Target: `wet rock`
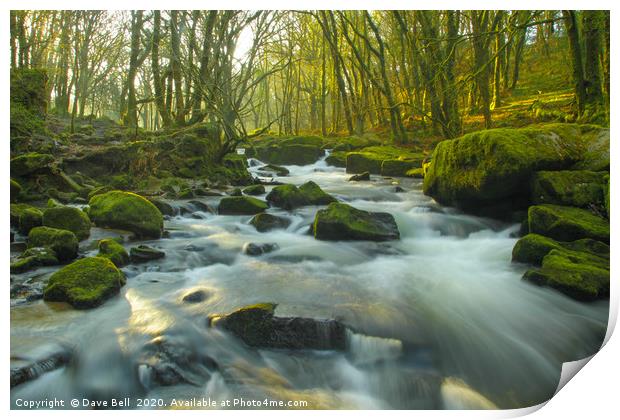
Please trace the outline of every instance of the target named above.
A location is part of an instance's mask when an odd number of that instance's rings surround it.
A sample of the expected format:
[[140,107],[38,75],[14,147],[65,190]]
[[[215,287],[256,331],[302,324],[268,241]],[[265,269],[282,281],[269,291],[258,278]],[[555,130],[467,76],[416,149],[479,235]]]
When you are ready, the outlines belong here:
[[334,320],[317,320],[309,318],[285,317],[275,317],[274,312],[277,305],[270,303],[262,303],[238,309],[227,315],[210,317],[210,324],[215,327],[224,329],[234,334],[244,341],[248,346],[259,347],[293,349],[342,350],[346,350],[347,346],[346,333],[346,326]]
[[42,222],[43,226],[59,229],[67,230],[73,232],[80,241],[88,238],[90,234],[91,222],[87,214],[78,208],[65,206],[61,206],[59,207],[47,208],[43,213]]
[[265,232],[276,229],[286,229],[292,222],[287,218],[274,215],[266,213],[259,213],[251,219],[249,223],[255,227],[259,232]]
[[49,166],[54,160],[52,155],[33,152],[18,156],[10,160],[10,169],[11,175],[19,177],[29,175],[38,172],[49,171]]
[[27,245],[26,242],[12,242],[10,245],[10,252],[17,252],[21,253],[25,251],[27,249]]
[[261,200],[251,197],[243,196],[241,197],[226,197],[221,200],[218,209],[218,213],[222,215],[251,215],[260,213],[267,209],[268,207],[267,203]]
[[324,192],[317,184],[312,181],[308,181],[300,186],[299,188],[292,184],[287,184],[275,187],[271,191],[266,198],[270,205],[282,208],[286,210],[291,210],[301,206],[312,205],[325,205],[337,201],[334,197]]
[[71,260],[77,257],[78,245],[77,237],[70,231],[41,226],[33,228],[29,233],[27,243],[28,248],[48,248],[54,251],[55,254],[59,261],[63,262]]
[[290,172],[287,168],[280,166],[272,164],[268,164],[258,169],[261,171],[270,172],[275,174],[278,176],[287,176],[291,173]]
[[42,266],[50,266],[59,264],[59,262],[54,251],[48,248],[36,247],[25,250],[18,259],[10,264],[10,273],[20,273]]
[[156,206],[143,197],[133,193],[115,190],[92,197],[89,203],[89,215],[92,221],[98,226],[103,227],[123,229],[131,232],[139,238],[151,238],[156,239],[160,238],[163,227],[163,216]]
[[130,263],[130,259],[129,255],[123,246],[113,239],[103,239],[99,241],[98,246],[99,251],[98,256],[100,257],[107,258],[113,262],[117,267],[122,267]]
[[610,230],[609,221],[601,217],[595,215],[590,211],[573,207],[546,204],[544,205],[531,206],[528,211],[528,216],[529,232],[539,234],[560,241],[572,241],[585,238],[590,238],[609,244]]
[[72,360],[72,355],[70,351],[66,350],[62,350],[25,366],[17,368],[11,368],[10,375],[10,386],[11,388],[37,378],[43,374],[67,365]]
[[254,243],[250,242],[245,244],[244,245],[242,250],[244,254],[251,256],[259,256],[266,253],[272,252],[280,248],[277,243]]
[[263,185],[257,184],[259,185],[252,185],[243,189],[243,193],[247,195],[261,195],[265,193],[265,188]]
[[317,212],[312,229],[316,239],[327,240],[358,240],[383,241],[396,240],[400,238],[398,227],[392,215],[388,213],[376,212],[378,213],[362,211],[343,203],[332,203],[326,208]]
[[159,198],[153,197],[148,198],[148,199],[162,214],[163,215],[170,216],[174,216],[175,212],[174,207],[167,202]]
[[239,197],[243,195],[241,189],[239,188],[235,188],[227,194],[230,195],[228,196]]
[[165,257],[165,252],[151,247],[146,245],[138,245],[140,246],[130,248],[130,255],[131,261],[135,263],[140,263],[160,259]]
[[393,189],[394,192],[397,193],[401,193],[406,191],[402,188],[403,187],[398,186],[395,186]]
[[348,181],[369,181],[370,179],[370,173],[367,171],[362,173],[351,176]]
[[222,193],[202,188],[196,188],[194,191],[195,195],[198,196],[206,197],[213,196],[222,196]]
[[599,257],[609,259],[610,251],[609,246],[599,241],[591,239],[582,239],[571,242],[564,242],[558,241],[536,234],[528,234],[518,240],[513,249],[512,254],[512,261],[536,265],[541,265],[544,257],[553,250],[564,250],[586,252],[599,256]]
[[209,296],[209,292],[207,290],[199,289],[194,291],[190,292],[183,296],[182,301],[186,303],[197,303],[205,301]]
[[215,214],[215,210],[207,204],[203,202],[196,200],[192,200],[187,203],[189,204],[199,211],[204,212]]
[[44,301],[67,302],[77,309],[85,309],[97,307],[110,297],[117,294],[125,283],[125,276],[108,258],[94,257],[88,257],[76,261],[62,268],[51,276],[44,290]]
[[26,208],[20,212],[19,217],[19,232],[24,235],[28,235],[31,229],[42,225],[42,221],[43,213],[39,209],[33,208]]
[[544,203],[587,208],[593,205],[595,206],[602,207],[604,202],[604,188],[606,184],[606,180],[607,172],[580,171],[540,171],[535,174],[532,179],[532,202],[538,204]]

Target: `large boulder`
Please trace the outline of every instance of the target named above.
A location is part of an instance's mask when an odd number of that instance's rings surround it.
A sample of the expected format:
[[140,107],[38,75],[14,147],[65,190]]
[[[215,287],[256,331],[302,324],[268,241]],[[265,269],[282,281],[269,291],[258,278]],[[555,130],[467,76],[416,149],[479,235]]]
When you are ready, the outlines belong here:
[[524,275],[524,279],[539,285],[549,286],[575,299],[586,301],[609,298],[610,277],[609,266],[609,261],[589,253],[558,250],[554,249],[544,257],[541,268],[528,270]]
[[243,193],[247,195],[261,195],[265,193],[265,189],[264,185],[258,184],[256,185],[252,185],[247,187],[242,190]]
[[377,212],[377,213],[362,211],[343,203],[331,203],[326,209],[320,210],[316,214],[312,229],[316,239],[327,240],[356,240],[383,241],[396,240],[400,238],[400,234],[396,223],[393,216],[388,213]]
[[67,302],[77,309],[84,309],[91,308],[101,305],[105,300],[118,293],[125,282],[125,276],[109,259],[98,257],[88,257],[77,261],[62,268],[51,276],[43,293],[44,301]]
[[240,197],[226,197],[221,200],[218,207],[218,213],[222,215],[254,215],[262,212],[268,208],[268,203],[253,197],[242,196]]
[[346,326],[334,320],[318,320],[307,318],[275,317],[274,312],[277,305],[270,303],[262,303],[241,308],[227,315],[221,316],[211,316],[210,321],[212,326],[230,331],[244,341],[248,346],[259,347],[293,349],[342,350],[347,349]]
[[111,261],[118,267],[122,267],[130,263],[130,259],[129,255],[124,247],[115,240],[110,238],[106,239],[103,239],[98,242],[98,246],[99,252],[97,256],[100,257],[107,258]]
[[530,233],[536,233],[560,241],[572,241],[585,238],[591,238],[608,244],[610,232],[609,222],[605,219],[595,215],[590,211],[573,207],[545,204],[543,205],[531,206],[528,211],[528,224]]
[[414,152],[409,150],[392,146],[371,146],[346,154],[346,173],[357,173],[368,172],[372,174],[378,174],[386,176],[405,176],[407,171],[416,167],[420,167],[424,158],[423,154]]
[[290,172],[287,168],[280,166],[272,164],[268,164],[263,166],[259,168],[260,171],[272,173],[278,176],[287,176],[291,173]]
[[35,173],[49,170],[49,164],[53,162],[54,160],[53,156],[48,154],[43,154],[35,152],[31,152],[13,158],[10,162],[10,170],[12,176],[26,176]]
[[33,207],[29,208],[24,208],[19,214],[19,232],[27,236],[31,229],[42,225],[43,212],[36,208]]
[[292,223],[288,218],[282,217],[266,213],[259,213],[252,218],[249,223],[255,227],[259,232],[265,232],[276,229],[285,229]]
[[278,165],[307,165],[315,162],[324,155],[324,150],[322,149],[323,139],[315,136],[297,136],[283,139],[272,139],[255,145],[256,157],[263,161]]
[[90,233],[91,223],[87,214],[78,208],[66,206],[61,206],[59,207],[47,208],[43,213],[42,222],[43,226],[67,230],[73,232],[79,240],[83,240],[89,237]]
[[62,262],[74,259],[77,255],[78,247],[78,238],[70,231],[41,226],[30,230],[27,241],[27,248],[39,248],[37,247],[47,248],[53,250],[58,260]]
[[162,233],[163,225],[163,216],[156,206],[140,195],[128,192],[116,190],[93,196],[89,202],[89,215],[91,220],[98,226],[102,227],[123,229],[132,232],[137,238],[160,238]]
[[592,205],[602,207],[605,199],[604,191],[606,183],[606,172],[581,171],[540,171],[535,173],[532,179],[532,202],[536,204],[541,204],[546,203],[587,208]]
[[543,236],[536,234],[528,234],[518,240],[513,249],[512,254],[512,261],[536,265],[541,265],[544,257],[553,250],[567,250],[591,253],[600,257],[609,259],[610,251],[609,246],[599,241],[591,239],[582,239],[571,242],[562,242]]
[[334,197],[324,192],[317,184],[312,181],[308,181],[300,186],[299,188],[291,184],[287,184],[274,187],[266,198],[269,203],[274,206],[289,210],[308,205],[325,205],[337,201]]
[[569,169],[583,157],[584,146],[596,136],[600,129],[572,124],[553,124],[534,128],[506,129],[496,129],[474,132],[455,139],[440,142],[435,149],[431,162],[424,179],[424,192],[443,204],[459,207],[468,211],[483,212],[485,208],[497,208],[499,203],[503,204],[502,212],[526,207],[530,201],[530,179],[535,172],[546,170],[562,170]]

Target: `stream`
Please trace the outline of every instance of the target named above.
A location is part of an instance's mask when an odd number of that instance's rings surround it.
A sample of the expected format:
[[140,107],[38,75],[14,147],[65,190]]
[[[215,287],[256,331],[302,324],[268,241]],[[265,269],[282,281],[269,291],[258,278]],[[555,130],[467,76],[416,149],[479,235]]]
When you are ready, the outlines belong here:
[[[311,179],[336,198],[361,210],[389,212],[395,217],[402,239],[386,243],[316,241],[308,231],[319,206],[303,207],[290,212],[271,207],[267,212],[288,217],[293,223],[286,229],[261,233],[248,223],[252,216],[222,216],[199,210],[164,221],[169,238],[125,244],[126,248],[142,243],[165,250],[165,259],[124,267],[128,282],[119,295],[93,310],[79,311],[62,304],[13,299],[11,307],[11,367],[19,366],[65,348],[71,350],[71,363],[11,389],[12,408],[17,399],[72,398],[107,399],[129,397],[167,401],[177,398],[307,401],[307,408],[395,409],[518,408],[537,404],[551,398],[559,381],[562,363],[590,355],[599,349],[606,331],[609,301],[581,304],[551,289],[538,287],[520,280],[527,267],[511,263],[511,253],[520,226],[468,215],[439,205],[422,193],[421,179],[372,177],[368,182],[349,182],[344,169],[328,166],[323,159],[310,166],[287,166],[291,175],[274,179],[298,185]],[[296,351],[250,348],[229,333],[207,326],[207,317],[259,302],[277,302],[276,315],[338,320],[350,327],[347,352],[310,350]],[[279,249],[257,257],[243,254],[242,247],[248,243],[278,243]],[[46,268],[11,277],[41,281],[58,268]],[[172,378],[170,386],[157,385],[153,364]],[[197,303],[185,302],[183,296],[201,289],[207,298]],[[111,231],[93,228],[87,242],[111,235]],[[219,196],[196,199],[216,209]],[[250,158],[250,171],[257,173],[261,163]],[[186,201],[169,201],[176,208],[188,205]],[[405,191],[396,193],[396,183]],[[96,249],[84,255],[96,256]]]

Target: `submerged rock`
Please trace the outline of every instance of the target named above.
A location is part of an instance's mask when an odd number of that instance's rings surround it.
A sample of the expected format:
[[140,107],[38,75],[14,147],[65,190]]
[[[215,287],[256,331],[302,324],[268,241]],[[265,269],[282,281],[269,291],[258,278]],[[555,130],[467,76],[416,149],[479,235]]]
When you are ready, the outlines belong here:
[[274,206],[289,210],[308,205],[325,205],[337,201],[334,197],[324,192],[314,181],[309,181],[298,187],[292,184],[287,184],[274,187],[266,198],[269,203]]
[[586,210],[572,207],[545,204],[544,205],[531,206],[528,211],[529,233],[535,233],[561,241],[572,241],[585,238],[591,238],[608,244],[610,235],[609,224],[607,220],[597,216]]
[[280,166],[272,164],[268,164],[259,168],[260,171],[270,172],[275,174],[280,177],[285,176],[289,176],[290,172],[287,168]]
[[579,171],[540,171],[535,174],[532,179],[532,202],[538,204],[544,203],[578,207],[586,208],[592,205],[602,207],[605,199],[604,190],[607,180],[604,178],[609,174],[605,172]]
[[98,257],[88,257],[74,262],[62,268],[51,276],[44,290],[44,301],[67,302],[77,309],[84,309],[93,308],[102,304],[105,300],[118,293],[125,282],[125,276],[109,259]]
[[98,226],[102,227],[123,229],[131,232],[139,238],[152,238],[157,239],[161,237],[163,226],[163,216],[156,206],[140,195],[128,192],[115,190],[92,197],[89,202],[89,215],[92,221]]
[[42,223],[45,226],[54,228],[67,230],[73,232],[79,240],[83,240],[89,237],[90,234],[91,222],[87,214],[78,208],[65,206],[60,206],[46,209],[43,214]]
[[10,264],[10,273],[20,273],[42,266],[50,266],[59,264],[59,262],[54,251],[48,248],[40,247],[36,247],[25,250],[18,259]]
[[251,215],[263,212],[268,208],[268,203],[253,197],[241,196],[243,197],[226,197],[221,200],[218,209],[218,213],[222,215]]
[[243,253],[250,256],[259,256],[266,253],[272,252],[280,248],[277,243],[254,243],[250,242],[243,245]]
[[265,189],[264,185],[263,185],[257,184],[259,185],[253,185],[249,186],[244,189],[243,188],[243,193],[247,195],[261,195],[265,193]]
[[314,235],[316,239],[327,240],[358,240],[383,241],[396,240],[400,238],[398,227],[392,215],[388,213],[378,212],[368,212],[360,210],[343,203],[332,203],[326,208],[317,212],[312,229]]
[[362,173],[351,176],[348,180],[349,181],[369,181],[370,179],[370,173],[367,171]]
[[167,202],[162,199],[155,197],[151,197],[147,199],[165,216],[174,216],[175,212],[174,207]]
[[55,254],[59,261],[64,262],[76,258],[78,249],[78,241],[76,236],[70,231],[41,226],[33,228],[29,233],[27,243],[28,248],[48,248],[54,251]]
[[292,222],[287,218],[274,215],[266,213],[259,213],[251,219],[249,223],[255,227],[259,232],[265,232],[276,229],[286,229]]
[[131,261],[135,263],[140,263],[160,259],[165,257],[165,252],[146,245],[138,245],[140,246],[130,248],[130,255]]
[[10,375],[10,386],[11,388],[37,378],[41,375],[64,366],[68,364],[72,358],[72,354],[67,350],[62,350],[22,367],[15,368],[11,368]]
[[274,312],[277,305],[270,303],[262,303],[238,309],[227,315],[210,317],[211,325],[231,332],[240,338],[249,346],[258,347],[293,349],[340,350],[346,350],[347,346],[346,333],[346,326],[334,320],[317,320],[308,318],[286,317],[275,317]]
[[205,301],[209,296],[210,294],[207,290],[201,289],[197,289],[199,290],[195,290],[188,293],[182,297],[182,301],[186,303],[197,303]]
[[122,267],[130,263],[130,257],[124,247],[115,240],[110,238],[111,239],[103,239],[99,241],[98,246],[99,252],[97,256],[110,259],[117,267]]

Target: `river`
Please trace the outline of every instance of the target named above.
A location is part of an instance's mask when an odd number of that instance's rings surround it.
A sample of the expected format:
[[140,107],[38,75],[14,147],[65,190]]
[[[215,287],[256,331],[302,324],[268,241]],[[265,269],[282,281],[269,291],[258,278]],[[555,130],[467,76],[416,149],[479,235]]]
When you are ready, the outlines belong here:
[[[72,350],[72,363],[11,389],[13,408],[17,399],[72,398],[106,399],[147,397],[156,399],[189,398],[307,401],[307,408],[424,408],[517,408],[539,403],[554,395],[563,362],[588,356],[599,349],[606,330],[609,301],[581,304],[551,289],[538,287],[520,280],[527,267],[510,263],[519,226],[467,215],[439,205],[422,193],[421,180],[372,176],[371,182],[349,182],[344,169],[328,166],[323,159],[310,166],[287,166],[291,175],[275,179],[298,185],[311,179],[329,193],[359,209],[392,213],[398,225],[402,239],[388,243],[318,241],[307,233],[318,207],[305,207],[289,212],[273,208],[268,211],[292,219],[288,229],[259,233],[248,222],[251,216],[222,216],[200,211],[166,220],[167,239],[140,242],[165,250],[165,259],[123,268],[129,279],[120,294],[94,310],[78,311],[58,303],[11,301],[11,364],[15,367],[65,347]],[[291,351],[247,348],[240,340],[220,330],[207,327],[207,317],[258,302],[277,302],[276,315],[338,320],[351,327],[348,351]],[[279,249],[256,258],[240,252],[247,242],[279,244]],[[183,379],[175,385],[157,386],[151,364]],[[200,303],[185,303],[181,297],[200,288],[208,297]],[[111,235],[109,231],[93,228],[90,240]],[[216,208],[218,196],[199,199]],[[43,268],[34,273],[44,279],[53,269]],[[174,201],[173,206],[188,206],[184,201]],[[22,280],[33,273],[13,277]],[[397,182],[404,192],[395,192]]]

